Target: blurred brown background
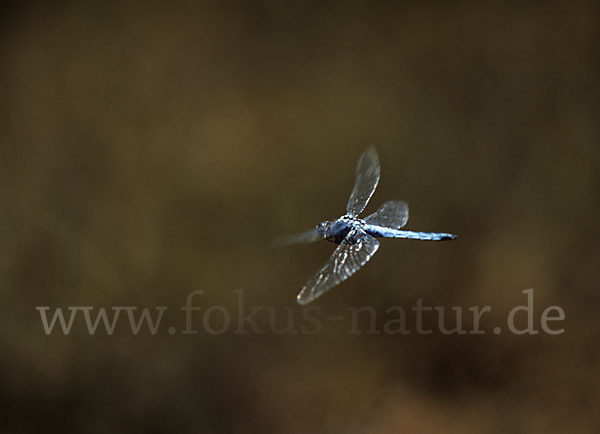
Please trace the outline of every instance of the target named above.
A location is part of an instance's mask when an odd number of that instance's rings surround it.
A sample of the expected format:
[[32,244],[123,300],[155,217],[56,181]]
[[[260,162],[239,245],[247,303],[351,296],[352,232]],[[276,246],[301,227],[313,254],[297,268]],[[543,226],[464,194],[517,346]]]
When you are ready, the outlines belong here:
[[[600,11],[596,2],[342,2],[134,3],[132,2],[15,3],[3,8],[1,29],[0,280],[0,428],[1,432],[358,433],[532,433],[597,432],[600,428],[599,217]],[[434,306],[492,306],[482,321],[483,330],[504,324],[508,310],[527,301],[521,290],[534,287],[536,327],[545,306],[560,305],[567,314],[562,335],[416,336],[348,335],[348,323],[324,324],[322,332],[313,336],[265,334],[188,335],[144,332],[134,337],[124,321],[111,337],[101,330],[91,337],[78,319],[70,335],[45,335],[36,307],[168,306],[163,323],[182,329],[181,307],[191,290],[205,290],[193,302],[204,309],[218,304],[236,313],[236,289],[243,288],[247,306],[291,307],[299,320],[303,309],[295,304],[295,293],[334,249],[329,242],[274,250],[267,245],[276,236],[302,230],[343,213],[358,156],[370,144],[377,146],[382,162],[382,182],[366,212],[389,199],[405,199],[412,207],[408,229],[453,232],[460,238],[448,244],[388,239],[364,270],[317,301],[324,315],[344,315],[348,306],[373,305],[382,319],[388,306],[413,307],[417,299]],[[269,319],[264,314],[257,321],[266,329]]]

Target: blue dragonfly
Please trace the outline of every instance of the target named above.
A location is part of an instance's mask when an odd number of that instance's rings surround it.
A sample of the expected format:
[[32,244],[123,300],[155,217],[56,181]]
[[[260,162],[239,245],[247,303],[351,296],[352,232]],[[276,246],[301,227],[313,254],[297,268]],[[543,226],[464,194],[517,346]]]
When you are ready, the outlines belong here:
[[447,233],[417,232],[402,230],[408,220],[408,204],[403,201],[387,201],[377,211],[363,219],[357,217],[364,209],[375,191],[380,179],[380,167],[378,155],[374,147],[370,147],[360,157],[356,168],[355,183],[347,204],[346,213],[334,221],[324,221],[311,230],[278,239],[276,244],[281,245],[310,242],[324,239],[339,245],[324,266],[303,286],[297,295],[297,302],[302,305],[308,304],[333,287],[347,279],[368,262],[378,249],[380,244],[377,238],[402,238],[420,240],[439,241],[456,239],[455,235]]

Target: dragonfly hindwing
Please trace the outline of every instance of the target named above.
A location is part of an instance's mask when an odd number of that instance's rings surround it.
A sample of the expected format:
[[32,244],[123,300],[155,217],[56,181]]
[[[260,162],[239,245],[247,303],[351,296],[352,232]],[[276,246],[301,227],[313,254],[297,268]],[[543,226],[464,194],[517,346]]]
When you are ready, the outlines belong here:
[[345,280],[352,275],[370,259],[377,250],[379,246],[378,240],[362,231],[356,229],[349,232],[345,240],[349,243],[343,242],[338,246],[324,266],[305,284],[298,294],[297,299],[298,303],[303,304],[307,304],[337,284]]

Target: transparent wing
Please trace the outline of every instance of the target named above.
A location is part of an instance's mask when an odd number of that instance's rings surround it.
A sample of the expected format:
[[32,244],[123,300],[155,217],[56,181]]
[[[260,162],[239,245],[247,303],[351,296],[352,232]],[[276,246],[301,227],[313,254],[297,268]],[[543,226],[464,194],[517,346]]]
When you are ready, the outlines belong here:
[[365,218],[366,223],[379,226],[395,229],[399,229],[405,226],[408,220],[409,212],[407,203],[402,201],[388,201],[383,204],[376,212],[370,215]]
[[374,147],[370,147],[363,153],[359,159],[356,170],[356,176],[355,183],[347,204],[347,213],[351,215],[356,216],[363,211],[375,190],[378,184],[380,177],[380,167],[378,155]]
[[312,301],[331,288],[351,276],[370,259],[377,250],[379,246],[379,242],[373,237],[361,231],[355,230],[350,231],[345,240],[357,240],[356,244],[347,244],[341,243],[336,249],[325,265],[309,280],[299,292],[297,296],[297,300],[299,304],[304,305]]
[[279,246],[283,246],[292,244],[307,243],[313,242],[322,239],[315,228],[307,231],[300,233],[279,237],[273,241],[272,245],[275,247]]

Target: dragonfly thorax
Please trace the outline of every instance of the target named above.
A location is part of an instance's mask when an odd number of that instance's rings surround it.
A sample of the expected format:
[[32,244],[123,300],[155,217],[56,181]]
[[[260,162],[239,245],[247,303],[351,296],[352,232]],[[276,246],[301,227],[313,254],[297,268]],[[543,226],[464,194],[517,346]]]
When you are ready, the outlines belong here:
[[363,223],[362,220],[354,217],[345,215],[334,221],[326,221],[317,225],[317,231],[321,237],[329,241],[339,244],[343,241],[351,230],[357,227],[361,227]]

